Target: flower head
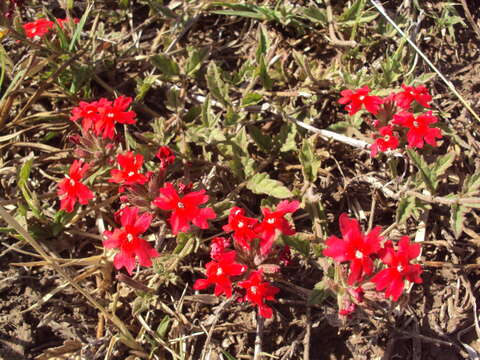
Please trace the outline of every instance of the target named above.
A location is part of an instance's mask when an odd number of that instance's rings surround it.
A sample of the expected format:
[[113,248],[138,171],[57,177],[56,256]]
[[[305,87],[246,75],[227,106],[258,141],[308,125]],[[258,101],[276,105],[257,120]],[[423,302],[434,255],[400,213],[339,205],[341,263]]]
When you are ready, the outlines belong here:
[[253,226],[257,223],[256,219],[244,216],[245,210],[238,207],[233,207],[230,211],[228,219],[228,224],[223,226],[223,230],[227,232],[233,232],[233,237],[236,243],[238,243],[243,249],[249,250],[251,241],[257,237],[257,233],[254,231]]
[[381,98],[377,96],[369,96],[370,89],[367,85],[361,88],[354,91],[348,89],[341,92],[342,97],[337,101],[341,104],[348,104],[345,108],[349,111],[349,115],[353,115],[359,111],[364,106],[367,111],[374,115],[378,113],[380,106],[383,102]]
[[175,160],[175,156],[172,150],[167,146],[161,146],[158,150],[156,154],[156,156],[160,161],[160,167],[163,171],[164,170],[169,166],[167,165],[173,164]]
[[46,34],[53,28],[54,24],[54,22],[46,19],[47,18],[41,18],[31,22],[23,24],[23,28],[27,37],[32,38],[32,39],[37,37],[40,38],[44,36]]
[[104,98],[99,99],[101,100],[91,102],[87,102],[81,101],[78,106],[72,109],[70,120],[75,121],[82,119],[82,127],[85,132],[94,127],[96,122],[100,120],[100,109],[106,107],[111,106],[111,102]]
[[263,280],[263,272],[260,270],[256,271],[252,271],[248,279],[244,281],[239,282],[238,285],[246,290],[246,294],[243,300],[249,301],[258,306],[259,313],[262,317],[266,318],[270,318],[272,315],[272,310],[269,306],[265,304],[266,299],[267,300],[275,301],[274,296],[279,292],[278,288],[271,285],[267,282]]
[[381,137],[377,138],[371,146],[371,155],[372,157],[376,156],[379,150],[383,152],[390,149],[396,149],[399,144],[398,138],[394,135],[393,131],[392,126],[383,126],[379,131]]
[[206,279],[200,279],[196,281],[193,287],[196,290],[201,290],[215,284],[214,295],[219,296],[224,293],[228,299],[232,294],[232,286],[230,277],[234,276],[238,276],[244,273],[246,269],[246,266],[235,262],[236,252],[234,251],[230,251],[219,254],[216,259],[206,264]]
[[275,212],[267,208],[263,208],[262,211],[264,217],[263,221],[256,226],[255,230],[259,235],[261,239],[260,246],[261,254],[264,255],[269,252],[273,244],[277,230],[284,235],[294,235],[295,231],[285,217],[286,213],[294,213],[298,208],[300,203],[297,201],[282,200],[277,206]]
[[420,276],[422,272],[421,266],[417,264],[410,264],[411,261],[419,256],[420,252],[420,244],[411,244],[408,236],[403,236],[398,245],[398,250],[395,252],[392,245],[389,241],[384,248],[384,253],[381,259],[383,263],[389,267],[382,270],[371,279],[376,285],[377,292],[385,289],[385,295],[388,299],[391,297],[393,301],[397,301],[403,290],[405,280],[415,283],[422,283],[422,279]]
[[358,220],[348,218],[348,214],[342,213],[339,218],[340,230],[344,238],[340,239],[335,236],[330,236],[326,242],[327,247],[323,252],[325,256],[329,256],[338,262],[350,262],[350,274],[348,278],[348,284],[352,285],[361,279],[365,275],[371,274],[373,270],[373,262],[371,256],[377,253],[380,249],[380,244],[381,238],[380,236],[381,228],[377,226],[369,233],[365,235],[361,232]]
[[409,147],[423,148],[425,142],[433,146],[436,146],[436,138],[442,138],[441,130],[438,128],[431,128],[430,125],[438,121],[436,117],[432,115],[432,111],[428,111],[428,112],[417,117],[415,117],[412,113],[404,112],[394,115],[393,123],[408,128],[407,138]]
[[230,241],[227,239],[223,237],[216,237],[212,240],[211,244],[211,248],[210,255],[212,259],[217,260],[225,251],[230,245]]
[[159,256],[158,252],[149,245],[147,241],[139,237],[142,234],[149,228],[152,218],[151,214],[145,213],[139,216],[139,208],[126,207],[122,209],[120,219],[122,227],[114,229],[113,233],[105,230],[104,235],[108,238],[102,242],[106,248],[115,248],[120,250],[114,257],[114,267],[118,270],[125,266],[128,273],[131,275],[135,266],[135,261],[138,257],[138,263],[143,266],[148,267],[152,266],[151,258]]
[[88,204],[89,200],[93,199],[94,195],[90,189],[80,181],[89,168],[89,164],[76,160],[72,164],[69,170],[69,175],[66,175],[64,179],[58,183],[58,195],[60,196],[61,204],[61,210],[64,210],[68,212],[72,212],[74,208],[75,203],[78,202],[83,205]]
[[200,208],[199,206],[207,202],[208,200],[208,195],[205,195],[205,190],[190,192],[184,196],[180,197],[172,183],[165,183],[164,187],[160,189],[160,196],[153,201],[153,204],[163,210],[172,211],[170,218],[168,220],[171,225],[173,234],[177,234],[179,232],[187,232],[190,226],[190,222],[202,229],[208,229],[208,220],[214,219],[216,215],[212,208]]
[[94,131],[97,136],[101,134],[103,138],[108,138],[113,139],[115,132],[115,123],[130,124],[136,124],[136,115],[134,111],[126,111],[132,102],[132,98],[123,96],[121,96],[114,100],[113,105],[111,102],[105,103],[105,106],[98,107],[99,116],[94,125]]
[[121,169],[111,169],[111,178],[107,181],[111,182],[126,185],[131,185],[136,183],[140,184],[144,184],[149,179],[145,175],[140,173],[143,163],[144,159],[141,154],[136,154],[136,156],[133,152],[129,151],[125,153],[117,155],[117,159],[118,163]]
[[413,101],[415,101],[424,107],[430,108],[429,102],[433,99],[432,98],[428,91],[428,90],[425,86],[421,85],[417,87],[407,86],[403,84],[402,87],[405,90],[395,95],[395,100],[398,106],[406,110],[408,109]]

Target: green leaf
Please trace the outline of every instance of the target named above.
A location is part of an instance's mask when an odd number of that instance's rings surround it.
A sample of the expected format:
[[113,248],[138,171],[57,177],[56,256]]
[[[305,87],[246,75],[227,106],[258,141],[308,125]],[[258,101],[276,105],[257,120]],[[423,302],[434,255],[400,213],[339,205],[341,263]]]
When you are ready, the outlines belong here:
[[268,36],[268,33],[265,27],[261,24],[259,24],[257,34],[257,38],[258,46],[256,52],[256,58],[257,62],[259,62],[261,57],[266,55],[270,46],[270,40]]
[[214,62],[210,62],[208,66],[206,75],[207,85],[212,95],[226,106],[230,106],[230,101],[228,93],[229,88],[227,84],[221,79],[220,71]]
[[198,71],[200,69],[203,62],[207,57],[208,53],[208,48],[204,48],[200,49],[199,50],[189,46],[188,48],[187,46],[187,51],[189,55],[189,57],[187,60],[185,67],[185,71],[188,77],[189,76],[194,76]]
[[246,187],[254,193],[257,194],[265,194],[276,198],[283,199],[292,197],[293,195],[290,190],[286,187],[278,180],[271,179],[267,173],[258,173],[248,180]]
[[462,189],[463,194],[472,194],[477,192],[480,187],[480,172],[472,175],[468,175],[465,179]]
[[267,65],[265,61],[265,56],[261,55],[259,59],[259,63],[257,67],[257,73],[264,88],[268,90],[271,90],[273,86],[273,81],[271,77],[270,77],[268,73],[268,69]]
[[400,200],[400,201],[397,207],[396,215],[397,223],[401,224],[406,222],[408,218],[412,215],[413,210],[417,207],[417,201],[416,197],[412,196],[410,197],[406,197]]
[[306,257],[308,257],[310,252],[310,242],[301,238],[300,236],[284,236],[283,239],[284,243],[297,251],[301,254]]
[[[288,123],[283,125],[279,134],[275,141],[278,141],[281,145],[280,151],[285,152],[297,150],[297,144],[295,139],[297,134],[297,127],[290,123]],[[286,138],[284,137],[284,133],[286,133]]]
[[429,167],[425,161],[422,156],[412,149],[407,149],[407,153],[413,162],[420,172],[423,181],[427,187],[432,193],[435,192],[437,181],[436,173]]
[[241,106],[244,107],[255,105],[259,103],[263,98],[263,97],[261,94],[257,93],[248,93],[244,95],[241,102]]
[[329,279],[325,277],[319,282],[314,286],[314,288],[310,294],[308,300],[308,304],[313,305],[319,305],[323,303],[328,297],[332,295],[329,285],[330,279]]
[[162,339],[165,339],[170,326],[171,320],[169,316],[167,315],[165,315],[160,322],[156,330],[157,335]]
[[308,8],[303,11],[304,16],[305,16],[311,21],[326,26],[328,23],[328,21],[325,9],[321,9],[313,6],[309,8]]
[[303,139],[302,147],[299,153],[299,159],[302,166],[302,171],[305,181],[312,183],[316,181],[318,174],[318,169],[320,168],[321,162],[316,156],[314,152],[314,147],[310,139]]
[[72,37],[71,41],[69,45],[69,49],[67,50],[72,51],[75,47],[75,45],[79,38],[84,28],[87,19],[93,7],[93,3],[87,7],[80,20],[76,26],[75,31]]
[[179,75],[180,71],[179,67],[176,62],[172,60],[169,56],[161,54],[157,55],[155,55],[151,60],[152,64],[163,74],[167,76],[172,76]]
[[350,20],[354,20],[358,18],[365,5],[365,0],[357,0],[354,4],[346,8],[346,9],[343,14],[338,18],[339,22],[345,22]]
[[452,228],[453,228],[455,237],[458,239],[462,233],[464,228],[464,225],[465,215],[468,209],[467,207],[459,205],[460,204],[456,204],[451,207],[451,215],[450,220]]
[[254,126],[248,126],[248,131],[251,137],[260,148],[262,150],[266,152],[266,153],[270,153],[272,151],[273,145],[272,139],[271,136],[265,135],[262,132],[258,127]]
[[[446,171],[452,164],[455,159],[456,155],[454,152],[450,152],[439,158],[438,157],[432,168],[433,172],[437,175],[435,177],[437,178],[444,174]],[[439,184],[435,184],[436,187]]]

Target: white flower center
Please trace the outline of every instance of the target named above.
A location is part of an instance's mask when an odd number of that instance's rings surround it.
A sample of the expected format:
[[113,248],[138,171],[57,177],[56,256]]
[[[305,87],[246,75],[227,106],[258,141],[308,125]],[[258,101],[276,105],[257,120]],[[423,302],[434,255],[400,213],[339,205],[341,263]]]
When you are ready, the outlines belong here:
[[413,126],[417,128],[419,125],[420,124],[416,121],[413,121]]
[[237,214],[241,213],[241,209],[237,209],[234,213],[234,215],[239,215]]
[[130,243],[132,241],[134,237],[133,236],[132,234],[128,233],[127,235],[127,239]]
[[257,287],[256,286],[252,286],[250,289],[250,291],[254,294],[258,293],[257,292]]
[[357,250],[355,253],[355,257],[358,259],[362,259],[364,255],[363,254],[361,251]]
[[132,176],[136,174],[132,171],[131,170],[128,174],[128,176]]
[[363,96],[362,94],[359,98],[360,101],[363,101],[365,98],[364,94]]
[[183,209],[185,207],[183,203],[182,202],[178,202],[177,205],[178,208]]
[[275,222],[275,218],[269,218],[267,221],[267,223],[272,224],[276,223]]
[[390,136],[389,135],[385,135],[384,138],[385,141],[389,141],[390,140]]
[[402,265],[398,265],[397,267],[397,271],[399,272],[403,272],[404,271],[404,267]]
[[71,186],[74,186],[76,184],[75,180],[71,179],[70,180],[69,182]]
[[91,115],[94,111],[92,110],[88,110],[87,113],[87,115]]
[[111,119],[112,118],[115,116],[114,113],[110,112],[107,114],[107,117]]
[[237,226],[239,227],[237,228],[242,228],[244,225],[244,223],[240,221]]
[[219,276],[223,274],[223,270],[220,268],[219,267],[216,273],[217,276]]
[[36,33],[37,31],[36,27],[35,29],[34,27],[32,30],[31,28],[31,33]]

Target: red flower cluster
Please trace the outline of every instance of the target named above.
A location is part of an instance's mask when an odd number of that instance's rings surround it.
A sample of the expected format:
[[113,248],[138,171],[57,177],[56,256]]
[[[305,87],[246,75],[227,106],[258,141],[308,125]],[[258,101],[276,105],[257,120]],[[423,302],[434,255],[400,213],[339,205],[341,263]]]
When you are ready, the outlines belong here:
[[260,239],[260,249],[261,255],[267,255],[273,245],[276,235],[279,233],[289,236],[295,234],[295,231],[285,218],[286,213],[293,213],[298,209],[300,202],[284,200],[277,205],[276,211],[272,211],[267,208],[263,208],[262,211],[264,218],[259,224],[257,219],[246,217],[244,210],[238,207],[231,208],[229,216],[228,223],[222,229],[227,232],[233,232],[233,238],[238,245],[245,250],[250,250],[253,239]]
[[68,212],[72,212],[74,208],[75,203],[78,202],[83,205],[87,205],[90,200],[94,198],[94,195],[90,189],[84,184],[81,181],[83,177],[89,168],[89,164],[76,160],[72,164],[69,170],[69,175],[65,175],[64,179],[58,183],[58,192],[61,202],[60,209]]
[[175,160],[175,156],[172,150],[167,146],[161,146],[158,150],[156,154],[156,156],[160,161],[160,168],[161,170],[165,170],[169,165],[173,164]]
[[104,235],[108,239],[103,241],[103,245],[107,248],[115,248],[120,250],[114,257],[114,265],[117,270],[125,267],[128,273],[131,275],[135,266],[135,259],[137,258],[140,265],[147,267],[152,266],[151,258],[159,256],[158,252],[149,245],[147,241],[139,237],[143,233],[148,230],[152,220],[152,215],[145,213],[139,216],[139,212],[138,208],[124,207],[121,213],[121,228],[116,228],[113,232],[105,230]]
[[130,124],[136,124],[136,115],[134,111],[126,111],[132,102],[132,98],[123,96],[120,96],[112,102],[103,97],[100,100],[91,102],[80,102],[79,106],[72,109],[72,115],[69,120],[76,121],[82,118],[82,127],[85,132],[91,129],[94,131],[95,135],[105,138],[113,139],[115,132],[115,123]]
[[356,90],[345,90],[341,92],[342,97],[337,101],[341,104],[346,104],[345,108],[352,116],[364,107],[369,112],[377,117],[373,123],[378,133],[374,142],[371,146],[371,155],[376,156],[379,151],[384,152],[388,150],[395,149],[402,145],[407,144],[412,148],[423,148],[425,142],[432,146],[437,146],[436,140],[442,138],[441,129],[430,126],[438,121],[431,111],[417,115],[409,111],[413,105],[425,108],[430,108],[430,102],[432,98],[426,87],[422,85],[415,87],[402,85],[403,91],[396,93],[392,93],[384,98],[369,95],[370,89],[366,86]]
[[119,184],[127,185],[140,184],[144,184],[149,179],[145,175],[140,173],[144,159],[141,154],[135,154],[130,151],[123,154],[119,154],[117,157],[117,161],[121,169],[115,169],[111,170],[111,178],[107,181]]
[[[24,31],[26,36],[30,38],[41,38],[49,32],[55,26],[55,22],[49,20],[45,18],[41,18],[32,22],[26,23],[23,26]],[[63,29],[65,22],[70,21],[67,18],[63,19],[57,19],[56,20],[59,26]],[[76,18],[72,20],[77,24],[80,20]]]
[[[287,235],[294,235],[295,231],[290,223],[285,218],[286,214],[295,212],[299,206],[299,202],[284,200],[279,203],[274,211],[267,208],[262,208],[264,219],[260,222],[256,219],[245,216],[245,210],[235,206],[230,211],[228,223],[222,227],[227,232],[232,232],[233,244],[237,251],[227,251],[231,241],[222,237],[217,237],[212,240],[210,256],[213,260],[206,265],[206,273],[207,279],[201,279],[196,281],[193,289],[202,290],[215,283],[215,296],[224,293],[229,298],[232,294],[232,276],[243,277],[237,284],[239,288],[243,288],[243,294],[239,299],[243,301],[248,301],[257,306],[260,315],[267,318],[272,317],[272,309],[265,304],[267,300],[273,301],[279,289],[264,281],[263,268],[270,273],[278,272],[280,266],[269,263],[262,264],[269,259],[286,266],[290,260],[289,247],[277,248],[272,252],[276,237],[280,234]],[[238,254],[241,261],[240,263],[233,262]],[[231,268],[226,266],[227,259],[231,263]],[[249,272],[245,271],[249,268],[253,270]]]
[[209,197],[205,194],[205,190],[202,190],[189,193],[183,197],[180,197],[172,183],[165,183],[164,187],[160,189],[160,196],[153,201],[153,204],[163,210],[172,211],[170,218],[168,220],[172,228],[173,234],[178,234],[178,232],[187,232],[190,227],[190,222],[202,229],[206,229],[209,227],[208,220],[214,219],[216,215],[212,208],[200,208],[199,206],[207,202]]
[[[422,271],[421,265],[409,263],[420,255],[420,244],[411,244],[407,235],[401,238],[397,252],[394,251],[392,241],[387,241],[382,248],[380,235],[381,227],[375,227],[368,235],[361,232],[359,222],[355,219],[350,219],[346,214],[342,214],[339,220],[342,239],[332,236],[327,239],[324,255],[331,257],[339,263],[348,262],[350,273],[348,279],[348,285],[352,286],[369,280],[375,283],[377,290],[385,290],[385,297],[391,297],[394,302],[400,297],[404,287],[405,280],[417,283],[422,283],[421,275]],[[373,260],[378,258],[389,267],[382,270],[368,280],[368,278],[374,271],[374,265]]]

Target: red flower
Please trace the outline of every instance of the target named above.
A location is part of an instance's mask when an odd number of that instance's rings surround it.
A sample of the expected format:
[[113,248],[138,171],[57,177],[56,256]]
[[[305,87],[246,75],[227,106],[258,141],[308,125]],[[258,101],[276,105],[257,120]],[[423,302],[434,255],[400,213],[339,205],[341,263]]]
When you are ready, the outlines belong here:
[[69,120],[76,121],[81,118],[82,120],[82,127],[85,132],[94,127],[95,123],[100,119],[100,108],[107,107],[111,106],[111,102],[104,98],[102,98],[98,101],[94,101],[90,103],[81,101],[78,106],[72,109],[72,115]]
[[223,292],[227,298],[230,298],[232,294],[232,286],[230,278],[232,276],[238,276],[244,273],[246,269],[246,266],[235,262],[236,252],[234,251],[230,251],[221,254],[213,261],[206,264],[206,273],[207,279],[198,279],[195,283],[193,287],[196,290],[201,290],[215,284],[214,294],[219,297]]
[[121,169],[111,169],[111,178],[107,181],[111,182],[126,185],[131,185],[136,183],[140,184],[144,184],[148,179],[146,176],[140,173],[143,163],[144,159],[141,154],[135,154],[130,151],[123,154],[119,154],[117,157],[117,161]]
[[353,115],[361,109],[363,105],[367,111],[373,114],[377,114],[383,101],[380,97],[376,96],[372,96],[368,95],[371,89],[367,86],[361,88],[354,91],[346,89],[341,92],[342,97],[337,101],[341,104],[348,104],[345,108],[349,111],[349,115]]
[[382,137],[377,138],[371,146],[371,157],[377,156],[378,150],[384,152],[389,149],[395,149],[399,146],[399,141],[397,137],[393,133],[392,126],[384,126],[378,131]]
[[407,86],[403,84],[402,87],[405,90],[395,95],[395,100],[398,106],[406,110],[408,109],[413,101],[415,101],[424,107],[430,108],[429,102],[433,99],[432,98],[428,91],[428,90],[425,86],[421,85],[417,87]]
[[252,227],[257,223],[256,219],[244,216],[245,211],[238,207],[233,207],[230,211],[228,220],[228,224],[222,227],[224,231],[229,232],[233,231],[233,237],[236,242],[245,249],[248,250],[250,249],[250,243],[253,239],[257,238],[257,234]]
[[23,28],[27,37],[31,38],[42,37],[46,34],[53,28],[54,24],[55,23],[51,21],[44,18],[40,18],[35,21],[27,23],[23,25]]
[[429,125],[437,122],[437,118],[433,116],[431,111],[428,112],[415,118],[413,114],[408,112],[404,112],[394,115],[394,119],[393,123],[399,125],[406,127],[409,129],[407,136],[409,147],[423,148],[424,144],[424,141],[433,146],[436,146],[436,138],[442,138],[441,130],[438,128],[431,128]]
[[297,201],[282,200],[277,206],[276,211],[271,211],[267,208],[262,208],[262,212],[264,216],[263,221],[255,227],[255,232],[257,232],[261,238],[260,245],[261,254],[264,255],[269,252],[273,244],[277,230],[286,235],[294,235],[295,231],[284,217],[288,213],[294,213],[298,208],[300,203]]
[[58,183],[58,195],[60,196],[61,204],[61,210],[64,210],[68,212],[72,212],[77,201],[81,204],[84,205],[88,204],[89,200],[93,199],[94,195],[90,189],[87,186],[80,182],[82,178],[89,168],[89,164],[76,160],[72,164],[69,170],[69,175],[66,175],[64,179]]
[[376,285],[377,292],[385,289],[385,295],[387,298],[391,297],[393,301],[397,301],[403,290],[405,280],[416,283],[422,283],[422,279],[420,276],[423,270],[419,264],[410,264],[410,261],[418,257],[420,253],[420,244],[411,244],[408,236],[403,236],[399,243],[397,252],[394,251],[393,246],[389,241],[384,248],[385,252],[381,259],[384,264],[388,265],[388,268],[382,270],[371,279]]
[[172,150],[167,146],[161,146],[158,150],[156,154],[156,156],[160,161],[160,167],[163,171],[164,170],[169,166],[167,165],[173,164],[175,160],[175,156]]
[[350,273],[347,284],[352,285],[363,278],[363,276],[371,274],[373,270],[373,262],[371,256],[377,253],[380,249],[381,236],[380,238],[381,227],[376,226],[369,234],[365,235],[361,232],[359,222],[355,219],[349,219],[347,214],[343,213],[339,219],[340,229],[344,239],[340,239],[335,236],[330,236],[326,243],[327,247],[323,252],[325,256],[329,256],[338,262],[350,261]]
[[130,276],[135,266],[135,258],[138,257],[138,263],[143,266],[148,267],[152,266],[151,258],[159,256],[159,253],[149,245],[147,241],[138,236],[142,234],[150,227],[153,215],[146,213],[138,216],[139,208],[124,207],[121,213],[121,228],[116,228],[113,232],[105,231],[104,234],[108,239],[103,241],[103,245],[107,248],[115,248],[121,251],[114,256],[114,265],[117,270],[125,267]]
[[170,222],[173,234],[177,234],[179,232],[187,232],[190,226],[190,222],[202,229],[206,229],[209,227],[207,220],[215,219],[216,215],[212,208],[199,208],[199,205],[206,203],[208,200],[208,195],[205,195],[205,190],[191,192],[184,196],[183,198],[179,196],[172,183],[165,183],[164,187],[160,189],[160,196],[153,201],[153,204],[163,210],[173,211],[168,221]]
[[226,248],[227,248],[231,245],[230,244],[229,240],[223,237],[216,237],[212,240],[211,244],[211,248],[210,255],[212,259],[217,260],[224,253]]
[[278,293],[280,289],[276,287],[272,286],[267,282],[263,282],[263,272],[260,270],[252,272],[247,280],[239,282],[238,285],[246,290],[246,294],[243,300],[249,301],[258,306],[259,312],[260,315],[265,318],[270,318],[272,315],[272,309],[264,303],[266,300],[270,300],[275,301],[274,296]]
[[103,133],[102,137],[113,139],[115,132],[115,124],[116,122],[124,124],[135,124],[136,120],[135,119],[136,115],[134,111],[126,111],[132,102],[132,98],[123,96],[121,96],[114,100],[113,105],[111,105],[111,102],[106,102],[105,105],[98,108],[99,112],[99,118],[95,122],[94,130],[97,136]]

